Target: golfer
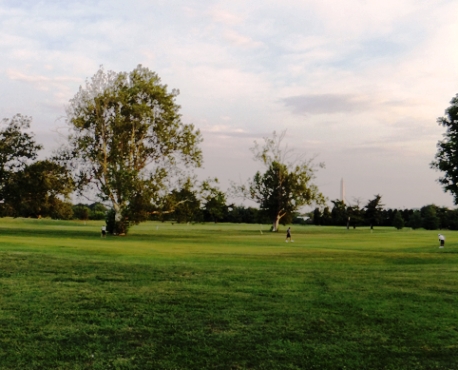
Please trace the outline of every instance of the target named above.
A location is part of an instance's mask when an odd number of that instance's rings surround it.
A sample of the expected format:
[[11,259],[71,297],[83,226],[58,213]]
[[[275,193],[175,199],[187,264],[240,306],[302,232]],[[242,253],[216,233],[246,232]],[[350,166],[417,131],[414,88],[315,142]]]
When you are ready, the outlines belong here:
[[445,242],[445,236],[441,234],[438,234],[439,241],[440,243],[440,247],[438,248],[444,248]]
[[106,226],[102,226],[101,231],[101,236],[102,238],[106,237]]
[[288,242],[288,238],[292,243],[291,232],[290,227],[288,227],[286,235],[286,240],[284,241]]

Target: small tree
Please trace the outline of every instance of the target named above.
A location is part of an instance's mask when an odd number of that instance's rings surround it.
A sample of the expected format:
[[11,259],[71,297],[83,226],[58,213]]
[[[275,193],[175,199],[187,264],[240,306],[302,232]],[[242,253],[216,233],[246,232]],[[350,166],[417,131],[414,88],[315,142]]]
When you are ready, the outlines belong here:
[[218,180],[219,179],[215,178],[204,181],[201,186],[200,196],[202,200],[204,213],[215,223],[222,219],[226,216],[228,209],[226,202],[226,194],[221,191],[218,186]]
[[321,225],[322,223],[322,214],[319,208],[317,207],[316,207],[313,212],[313,223],[316,225]]
[[376,194],[374,199],[368,201],[367,205],[365,207],[365,218],[371,229],[372,230],[374,225],[379,223],[380,221],[381,216],[381,212],[383,208],[383,204],[381,204],[381,196]]
[[347,222],[348,214],[347,216],[347,211],[345,205],[345,203],[341,200],[336,199],[336,200],[331,201],[334,205],[331,211],[332,219],[332,224],[334,225],[341,226],[346,224]]
[[88,220],[91,212],[90,208],[86,205],[82,204],[78,204],[73,206],[73,216],[75,219],[82,220]]
[[435,230],[439,229],[440,221],[440,220],[437,216],[436,206],[434,205],[430,205],[422,207],[421,211],[422,217],[423,215],[422,221],[422,227],[428,230]]
[[421,213],[419,210],[415,210],[409,218],[408,224],[413,230],[418,229],[422,227],[422,218]]
[[396,212],[394,216],[392,224],[395,228],[399,230],[403,228],[404,226],[404,220],[400,212]]
[[329,209],[330,208],[326,206],[323,210],[321,219],[322,221],[322,225],[331,225],[332,221],[332,217],[331,212]]
[[[264,137],[264,145],[260,146],[256,141],[252,150],[255,159],[261,162],[266,168],[264,173],[258,171],[252,179],[248,181],[248,185],[234,186],[235,192],[258,203],[261,209],[272,221],[272,231],[278,231],[279,223],[287,219],[292,220],[293,214],[303,206],[314,204],[324,204],[325,198],[321,193],[316,185],[312,183],[315,177],[316,167],[312,159],[304,159],[304,155],[297,155],[286,146],[281,146],[286,132],[284,131],[279,135],[274,132],[272,138]],[[319,168],[324,166],[320,163]]]

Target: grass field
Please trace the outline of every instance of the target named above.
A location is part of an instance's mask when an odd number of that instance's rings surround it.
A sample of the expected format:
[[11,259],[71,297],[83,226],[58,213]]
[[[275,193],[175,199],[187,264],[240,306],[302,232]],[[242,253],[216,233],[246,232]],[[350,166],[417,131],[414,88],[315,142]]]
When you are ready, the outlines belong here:
[[303,226],[292,226],[294,243],[285,243],[283,234],[267,233],[268,226],[250,225],[173,225],[169,223],[146,223],[133,227],[128,237],[100,239],[100,222],[63,222],[48,220],[0,219],[0,369],[458,369],[458,233],[446,232],[446,248],[438,249],[437,232],[432,231],[386,228],[346,230],[342,228]]

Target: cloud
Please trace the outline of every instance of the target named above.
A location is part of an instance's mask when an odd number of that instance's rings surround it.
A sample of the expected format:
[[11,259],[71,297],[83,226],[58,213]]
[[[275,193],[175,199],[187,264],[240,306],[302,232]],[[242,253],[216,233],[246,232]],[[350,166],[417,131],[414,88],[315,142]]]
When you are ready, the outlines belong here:
[[236,31],[231,30],[224,32],[224,38],[232,43],[237,46],[245,48],[255,48],[262,47],[264,43],[257,41],[255,41],[249,37],[243,35],[236,32]]
[[23,73],[19,71],[11,69],[7,71],[7,75],[10,79],[23,82],[28,83],[35,86],[36,88],[41,89],[48,90],[51,86],[49,85],[61,85],[66,86],[66,84],[70,82],[73,83],[81,81],[77,78],[69,77],[63,77],[57,76],[53,77],[49,77],[41,75],[30,75]]
[[212,17],[213,21],[227,25],[233,25],[241,23],[243,21],[243,17],[237,14],[227,11],[219,9],[212,9],[210,12],[210,16]]
[[282,99],[283,103],[295,114],[330,114],[350,112],[357,112],[367,110],[371,108],[372,104],[370,101],[363,97],[357,95],[347,94],[306,94],[304,95],[294,96]]

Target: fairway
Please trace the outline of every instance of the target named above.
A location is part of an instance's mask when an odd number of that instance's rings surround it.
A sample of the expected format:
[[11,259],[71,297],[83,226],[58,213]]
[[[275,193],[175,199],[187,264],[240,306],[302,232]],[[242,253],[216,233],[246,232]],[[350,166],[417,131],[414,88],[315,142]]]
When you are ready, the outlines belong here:
[[385,228],[347,230],[343,228],[291,225],[294,243],[285,243],[285,233],[268,233],[268,225],[224,224],[178,224],[149,222],[133,227],[128,236],[100,238],[101,222],[7,219],[0,219],[0,369],[454,369],[458,368],[458,233],[444,230],[447,239],[444,249],[438,249],[437,231]]

